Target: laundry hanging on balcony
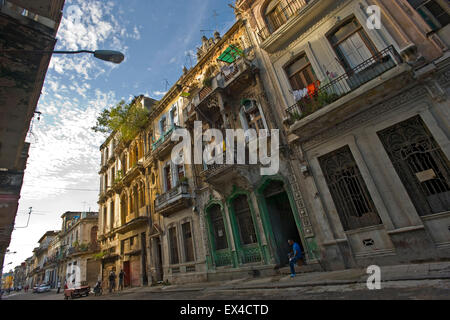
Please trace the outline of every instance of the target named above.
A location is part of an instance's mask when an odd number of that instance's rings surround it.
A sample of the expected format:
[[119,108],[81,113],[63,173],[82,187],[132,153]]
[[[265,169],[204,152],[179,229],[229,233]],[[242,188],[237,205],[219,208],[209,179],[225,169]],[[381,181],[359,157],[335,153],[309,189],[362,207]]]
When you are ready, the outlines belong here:
[[240,57],[242,57],[244,55],[243,51],[232,45],[230,45],[219,57],[217,60],[222,61],[226,63],[230,64],[237,60],[239,56]]

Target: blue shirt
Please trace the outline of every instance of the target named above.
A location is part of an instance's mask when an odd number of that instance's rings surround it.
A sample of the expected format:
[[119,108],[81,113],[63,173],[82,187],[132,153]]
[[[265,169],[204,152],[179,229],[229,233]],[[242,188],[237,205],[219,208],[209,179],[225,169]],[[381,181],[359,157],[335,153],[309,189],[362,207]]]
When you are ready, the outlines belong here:
[[298,259],[302,257],[302,254],[301,249],[298,243],[294,242],[293,246],[294,256],[295,258],[299,258]]

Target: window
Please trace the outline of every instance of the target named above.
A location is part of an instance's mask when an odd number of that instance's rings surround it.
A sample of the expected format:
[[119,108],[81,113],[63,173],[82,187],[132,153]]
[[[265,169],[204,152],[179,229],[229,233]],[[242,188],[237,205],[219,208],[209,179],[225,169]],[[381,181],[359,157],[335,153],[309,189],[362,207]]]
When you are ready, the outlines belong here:
[[134,199],[133,194],[130,194],[129,199],[130,208],[129,209],[129,214],[131,215],[134,211]]
[[129,239],[130,247],[131,248],[134,244],[134,237],[132,237]]
[[260,130],[267,129],[266,123],[259,105],[255,100],[244,100],[240,115],[242,124],[244,130],[255,129],[258,135]]
[[124,225],[126,224],[126,217],[128,214],[128,208],[127,197],[125,194],[121,199],[121,224]]
[[186,262],[190,262],[195,260],[194,255],[193,240],[191,230],[191,223],[189,222],[185,222],[187,223],[182,224],[182,229],[184,245],[185,255]]
[[106,205],[103,209],[103,232],[106,233],[107,219],[107,210]]
[[184,165],[180,164],[182,165],[176,165],[177,171],[177,178],[178,183],[182,181],[183,180],[185,176]]
[[163,178],[164,176],[165,190],[166,192],[172,189],[171,169],[170,164],[168,164],[164,167]]
[[169,115],[170,117],[170,125],[172,126],[174,125],[178,125],[178,114],[177,105],[175,104],[170,111]]
[[209,209],[209,215],[212,228],[212,231],[214,239],[215,250],[222,250],[228,248],[227,238],[226,237],[225,226],[221,209],[220,205],[215,205]]
[[145,188],[143,184],[141,184],[140,187],[139,192],[140,208],[144,207],[145,205]]
[[382,224],[381,219],[379,217],[375,207],[359,169],[349,147],[347,146],[319,158],[320,165],[321,167],[339,216],[345,231],[357,229]]
[[114,227],[115,209],[115,205],[114,201],[111,201],[110,208],[110,228],[112,231]]
[[233,200],[233,206],[234,212],[237,222],[240,235],[241,244],[244,245],[250,244],[257,243],[257,239],[249,205],[248,203],[248,199],[246,195],[240,195]]
[[447,0],[408,0],[412,7],[418,11],[418,12],[426,22],[433,30],[437,30],[444,27],[450,23],[450,5]]
[[419,214],[423,216],[443,212],[450,211],[450,164],[448,159],[434,139],[420,117],[421,116],[417,116],[379,132],[378,134],[395,168]]
[[376,53],[376,49],[359,23],[356,18],[353,18],[341,26],[329,36],[329,40],[343,66],[345,70],[353,69],[372,57]]
[[293,91],[302,90],[306,88],[310,85],[316,83],[318,79],[317,78],[309,60],[305,53],[303,54],[288,65],[285,69],[286,73],[288,77]]
[[171,227],[169,230],[169,235],[170,255],[170,260],[171,264],[177,264],[179,263],[178,246],[177,240],[176,229],[175,227]]
[[163,116],[160,121],[159,123],[160,131],[161,136],[164,135],[167,130],[167,125],[166,116]]

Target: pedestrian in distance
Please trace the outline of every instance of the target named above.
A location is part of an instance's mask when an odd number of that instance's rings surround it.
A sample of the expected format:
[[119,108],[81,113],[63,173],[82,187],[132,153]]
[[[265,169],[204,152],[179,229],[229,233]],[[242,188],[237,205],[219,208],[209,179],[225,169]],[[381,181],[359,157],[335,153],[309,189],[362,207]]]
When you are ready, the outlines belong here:
[[61,283],[60,279],[58,279],[57,286],[57,294],[61,293],[60,292],[61,287]]
[[124,282],[124,278],[125,274],[123,270],[121,269],[120,273],[119,274],[119,290],[121,291],[123,290]]
[[298,243],[291,239],[290,240],[289,238],[288,243],[292,248],[292,252],[289,255],[289,261],[291,272],[291,278],[294,278],[296,275],[295,268],[296,262],[302,259],[302,254],[301,249]]
[[115,283],[116,275],[114,271],[115,270],[111,270],[110,274],[109,275],[109,293],[112,293],[113,289],[115,292]]

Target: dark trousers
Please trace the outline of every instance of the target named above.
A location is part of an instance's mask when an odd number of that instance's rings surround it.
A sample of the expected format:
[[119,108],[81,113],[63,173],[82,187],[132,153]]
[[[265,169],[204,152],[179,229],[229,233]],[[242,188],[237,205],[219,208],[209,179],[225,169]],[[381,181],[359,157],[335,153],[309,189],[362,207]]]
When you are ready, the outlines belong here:
[[115,291],[115,281],[110,281],[110,285],[109,290],[110,294],[114,289]]
[[123,279],[119,279],[119,290],[123,290]]

